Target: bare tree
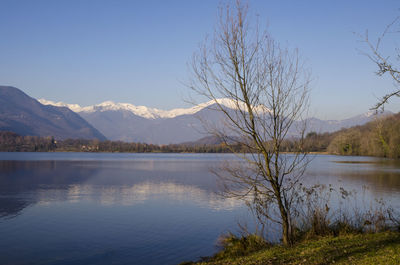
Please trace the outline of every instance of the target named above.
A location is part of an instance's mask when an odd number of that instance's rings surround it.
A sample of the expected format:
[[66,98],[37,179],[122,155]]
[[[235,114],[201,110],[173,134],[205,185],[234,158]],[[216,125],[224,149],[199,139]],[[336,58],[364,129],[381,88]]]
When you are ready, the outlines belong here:
[[400,97],[400,69],[398,64],[400,59],[400,47],[395,47],[395,53],[393,56],[385,55],[381,50],[382,43],[385,37],[389,34],[400,34],[400,17],[398,17],[390,23],[385,29],[381,35],[376,41],[375,43],[371,42],[367,31],[363,37],[364,42],[366,43],[370,51],[370,52],[365,54],[379,67],[376,73],[378,76],[382,76],[388,74],[394,82],[395,89],[391,92],[383,96],[378,102],[372,109],[375,110],[384,109],[384,105],[388,102],[390,98],[395,97]]
[[[241,4],[239,0],[235,6],[220,7],[219,22],[212,39],[208,40],[193,57],[190,67],[193,75],[191,88],[215,103],[216,109],[224,114],[224,123],[213,127],[207,126],[208,130],[224,140],[227,146],[246,146],[246,153],[237,153],[245,163],[228,165],[220,175],[223,179],[224,195],[245,200],[262,225],[266,220],[276,222],[281,225],[283,245],[292,243],[295,211],[294,206],[298,200],[302,177],[307,163],[306,154],[300,146],[304,137],[304,126],[298,126],[308,106],[309,74],[303,67],[297,51],[283,48],[265,31],[261,31],[257,22],[254,27],[248,19],[248,6]],[[297,139],[298,147],[293,154],[283,154],[283,144],[290,137]]]

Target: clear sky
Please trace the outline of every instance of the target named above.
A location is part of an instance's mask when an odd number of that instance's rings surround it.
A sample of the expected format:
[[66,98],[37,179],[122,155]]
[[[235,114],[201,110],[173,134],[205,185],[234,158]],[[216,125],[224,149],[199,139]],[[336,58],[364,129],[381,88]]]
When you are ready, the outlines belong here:
[[[83,105],[90,105],[109,100],[165,109],[188,106],[184,101],[190,91],[183,84],[189,77],[187,63],[205,37],[213,33],[219,2],[215,0],[147,1],[100,0],[30,1],[0,0],[0,84],[18,87],[32,97]],[[394,86],[391,81],[374,75],[375,65],[357,50],[367,50],[354,33],[364,33],[367,28],[372,36],[376,36],[399,14],[400,1],[339,1],[282,1],[252,0],[250,6],[252,15],[258,14],[262,23],[268,23],[271,34],[276,40],[287,46],[299,49],[313,75],[311,114],[324,119],[342,119],[365,112],[374,105],[377,99]],[[396,98],[386,108],[393,111],[400,111],[400,99]]]

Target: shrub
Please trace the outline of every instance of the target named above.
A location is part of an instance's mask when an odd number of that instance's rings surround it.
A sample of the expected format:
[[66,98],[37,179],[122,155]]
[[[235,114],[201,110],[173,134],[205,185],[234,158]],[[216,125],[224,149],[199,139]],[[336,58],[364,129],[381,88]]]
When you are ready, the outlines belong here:
[[254,234],[250,234],[245,236],[241,236],[239,237],[231,233],[226,234],[228,235],[223,235],[218,239],[218,245],[223,249],[215,255],[213,259],[221,259],[231,257],[235,257],[247,255],[253,252],[263,249],[267,248],[269,245],[266,240],[262,237]]

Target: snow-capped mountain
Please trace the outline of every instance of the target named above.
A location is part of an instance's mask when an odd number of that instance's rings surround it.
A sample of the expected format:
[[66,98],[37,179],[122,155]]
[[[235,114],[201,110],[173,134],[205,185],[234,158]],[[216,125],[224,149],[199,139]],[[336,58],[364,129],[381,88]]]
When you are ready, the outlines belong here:
[[[130,142],[143,142],[157,144],[164,144],[185,142],[199,139],[207,135],[207,134],[200,119],[205,119],[216,123],[224,117],[220,113],[215,111],[215,107],[211,101],[189,108],[182,108],[170,110],[163,110],[141,106],[137,106],[127,103],[116,103],[108,101],[92,106],[82,107],[76,104],[68,104],[61,102],[56,102],[40,99],[39,101],[43,104],[68,107],[77,113],[105,135],[109,140],[118,140]],[[221,99],[217,102],[227,108],[235,108],[234,104],[229,100],[225,99]]]
[[[164,144],[188,142],[195,141],[209,135],[204,128],[203,120],[211,124],[222,124],[224,117],[222,113],[216,110],[216,103],[213,101],[206,102],[190,108],[181,108],[170,110],[164,110],[142,106],[137,106],[127,103],[115,103],[111,101],[107,101],[96,105],[83,107],[76,104],[68,104],[61,102],[54,102],[43,99],[40,99],[41,104],[67,107],[77,113],[103,134],[110,140],[118,140],[130,142],[142,142],[156,144]],[[308,131],[325,132],[331,132],[358,125],[361,125],[373,120],[376,116],[372,112],[368,112],[348,119],[340,120],[322,120],[315,118],[308,119]],[[238,107],[229,99],[218,99],[218,104],[228,109],[235,109]],[[256,108],[258,112],[265,112],[270,111],[261,105]]]
[[[39,102],[45,105],[50,105],[62,107],[67,107],[73,111],[79,113],[91,113],[95,112],[116,111],[126,111],[130,112],[135,115],[148,119],[170,118],[174,118],[178,116],[185,115],[191,115],[196,113],[216,103],[212,100],[205,103],[200,104],[190,108],[178,108],[170,110],[163,110],[155,108],[151,108],[144,106],[136,106],[132,104],[128,103],[116,103],[112,101],[106,101],[95,105],[83,107],[77,104],[69,104],[61,102],[56,102],[44,99],[38,99]],[[226,98],[217,99],[217,103],[227,108],[236,109],[235,103],[231,100]],[[265,108],[260,107],[256,108],[260,111],[269,111]]]

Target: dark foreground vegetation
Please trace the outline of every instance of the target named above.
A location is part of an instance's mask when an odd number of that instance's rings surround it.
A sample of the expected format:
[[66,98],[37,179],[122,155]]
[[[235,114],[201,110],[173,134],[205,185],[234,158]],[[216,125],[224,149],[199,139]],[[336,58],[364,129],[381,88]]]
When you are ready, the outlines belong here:
[[[238,145],[234,146],[231,144],[226,145],[214,137],[207,137],[195,142],[179,144],[160,145],[141,143],[128,143],[120,141],[105,141],[93,140],[71,139],[57,141],[52,137],[23,136],[10,132],[0,131],[0,151],[7,152],[50,152],[54,151],[61,152],[136,152],[140,153],[149,152],[176,153],[188,152],[193,153],[219,153],[246,152],[246,147]],[[400,158],[400,113],[379,119],[364,125],[341,130],[333,133],[324,133],[320,134],[315,132],[308,133],[304,140],[303,147],[306,152],[320,152],[339,155],[370,156],[394,158],[396,159]],[[282,150],[288,152],[295,151],[299,144],[288,139],[282,146]]]

